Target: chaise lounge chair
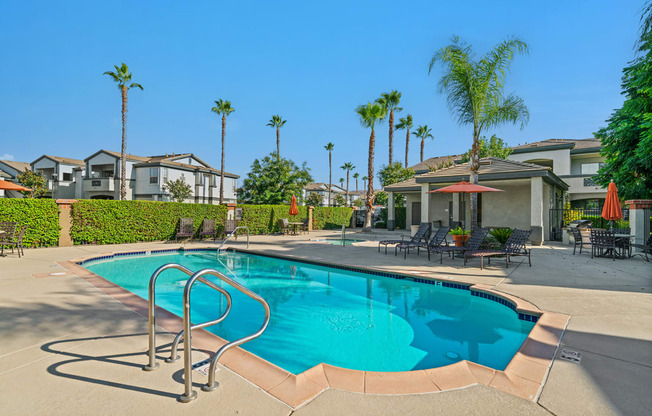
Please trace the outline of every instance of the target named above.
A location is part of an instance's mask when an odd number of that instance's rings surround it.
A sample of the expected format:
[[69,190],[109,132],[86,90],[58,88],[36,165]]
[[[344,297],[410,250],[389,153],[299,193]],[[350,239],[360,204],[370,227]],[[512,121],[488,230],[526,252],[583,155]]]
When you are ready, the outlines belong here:
[[[378,250],[380,253],[380,246],[383,245],[385,246],[385,254],[387,254],[387,245],[396,245],[406,243],[416,244],[422,242],[427,242],[430,236],[431,232],[431,224],[427,223],[427,224],[422,223],[419,227],[414,236],[412,237],[404,235],[401,236],[401,240],[383,240],[379,242],[378,246]],[[407,241],[405,237],[410,237]],[[395,255],[397,254],[395,249]]]
[[464,251],[464,263],[465,267],[469,258],[480,257],[481,261],[481,269],[483,269],[483,263],[484,257],[487,257],[489,262],[491,257],[505,256],[506,268],[508,268],[509,260],[510,256],[516,256],[527,255],[530,268],[531,266],[531,261],[530,252],[525,245],[531,234],[531,230],[522,230],[514,229],[500,250],[480,250],[480,249],[472,251],[470,250]]
[[421,248],[426,248],[428,253],[428,258],[430,261],[430,255],[431,249],[436,249],[437,247],[441,247],[444,242],[447,247],[446,237],[450,230],[450,227],[440,227],[432,237],[428,243],[422,242],[414,244],[409,242],[401,243],[395,246],[395,256],[398,249],[402,250],[405,249],[404,256],[405,259],[410,248],[416,247],[418,256]]
[[455,257],[455,253],[459,252],[472,251],[477,251],[487,235],[489,230],[486,228],[477,228],[473,230],[467,241],[465,246],[443,246],[432,248],[431,252],[440,254],[440,264],[443,264],[443,253],[453,254],[453,258]]

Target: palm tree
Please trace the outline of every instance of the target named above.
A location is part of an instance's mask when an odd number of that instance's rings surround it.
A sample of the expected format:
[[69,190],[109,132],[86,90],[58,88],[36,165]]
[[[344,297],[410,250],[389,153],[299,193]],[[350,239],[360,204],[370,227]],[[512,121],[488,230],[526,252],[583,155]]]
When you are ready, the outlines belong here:
[[405,129],[406,131],[406,138],[405,159],[405,163],[404,167],[407,168],[408,166],[409,141],[410,137],[410,130],[413,126],[413,120],[412,115],[408,114],[405,118],[400,118],[399,123],[395,126],[396,130],[400,130]]
[[366,176],[364,176],[361,178],[363,182],[363,193],[365,196],[365,200],[366,198],[366,182],[368,179],[368,177]]
[[386,109],[385,110],[389,112],[389,163],[388,167],[392,165],[393,157],[393,142],[394,120],[394,111],[401,112],[402,108],[398,106],[402,94],[396,90],[393,90],[389,93],[384,93],[380,95],[382,96],[375,101]]
[[219,204],[223,204],[224,179],[225,159],[225,136],[226,116],[230,115],[234,110],[231,106],[231,102],[220,99],[219,101],[215,101],[216,106],[211,109],[211,111],[219,115],[222,115],[222,144],[220,178],[220,183]]
[[365,224],[362,231],[371,231],[371,215],[373,207],[374,191],[373,183],[374,165],[375,135],[375,124],[382,121],[387,115],[387,109],[379,104],[377,103],[369,103],[366,105],[362,105],[356,108],[356,113],[360,116],[360,121],[363,126],[371,129],[369,144],[368,169],[368,180],[366,204]]
[[349,187],[350,171],[356,168],[355,167],[351,162],[350,162],[344,163],[340,168],[346,171],[346,200],[350,207],[349,194]]
[[[495,127],[508,122],[515,124],[520,123],[522,129],[529,120],[529,113],[523,99],[512,94],[503,96],[505,76],[516,53],[523,54],[528,53],[528,44],[514,37],[494,46],[492,50],[478,60],[470,45],[460,41],[458,37],[453,37],[452,44],[439,49],[433,56],[429,65],[428,73],[432,72],[435,65],[440,63],[443,67],[443,74],[439,82],[440,92],[446,92],[449,106],[456,115],[460,124],[473,124],[473,138],[470,165],[470,182],[474,184],[478,183],[479,155],[479,138],[484,128]],[[471,229],[477,228],[477,194],[471,193]]]
[[434,137],[431,133],[431,129],[426,125],[421,126],[420,124],[414,134],[419,138],[421,139],[421,142],[420,161],[423,162],[424,154],[424,143],[426,138],[434,138]]
[[121,180],[120,191],[120,200],[126,200],[126,132],[127,110],[127,90],[133,88],[139,88],[143,90],[142,85],[135,83],[131,83],[132,74],[129,71],[128,66],[123,62],[120,67],[114,65],[116,72],[110,71],[104,72],[104,75],[108,75],[116,82],[121,92],[122,102],[122,137],[121,160],[121,171],[120,176]]
[[324,145],[325,149],[329,152],[329,181],[328,206],[333,206],[331,205],[332,183],[332,152],[334,148],[334,144],[330,141],[325,147]]
[[343,189],[344,187],[344,178],[340,178],[339,181],[341,185],[340,187]]
[[356,194],[358,191],[358,184],[359,172],[358,174],[357,172],[352,175],[353,177],[354,179],[355,177],[356,183]]
[[279,115],[274,115],[270,120],[267,125],[273,128],[276,128],[276,135],[277,153],[277,157],[280,161],[280,128],[283,127],[287,120],[283,120],[281,116]]

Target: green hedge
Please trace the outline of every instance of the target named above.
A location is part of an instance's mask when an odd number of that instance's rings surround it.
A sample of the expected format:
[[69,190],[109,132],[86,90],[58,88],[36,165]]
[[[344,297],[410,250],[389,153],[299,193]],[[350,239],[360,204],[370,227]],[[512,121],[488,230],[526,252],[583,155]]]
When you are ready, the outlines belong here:
[[[395,207],[395,228],[400,229],[406,229],[406,207]],[[387,216],[388,216],[387,211],[387,207],[380,210],[379,219],[382,223],[377,224],[377,228],[386,228]]]
[[56,202],[51,199],[11,198],[2,198],[0,201],[0,221],[18,222],[19,231],[24,225],[28,226],[24,238],[23,243],[24,247],[54,246],[58,245],[59,233],[60,228],[59,223],[58,208]]
[[[242,220],[239,225],[243,225],[249,227],[251,234],[268,234],[280,231],[278,220],[284,218],[288,218],[291,222],[295,221],[300,222],[308,216],[306,206],[298,206],[299,213],[295,216],[289,216],[289,206],[285,205],[240,205],[237,207],[242,209]],[[340,229],[342,224],[350,225],[353,211],[351,208],[343,207],[315,207],[313,211],[313,230],[330,229]]]
[[313,211],[313,229],[319,230],[326,229],[341,229],[342,224],[346,224],[346,227],[350,227],[353,210],[352,208],[344,207],[315,207]]
[[170,202],[140,201],[84,200],[79,200],[72,205],[72,221],[71,236],[75,244],[89,243],[100,244],[113,244],[165,240],[173,239],[178,229],[179,219],[183,217],[192,217],[194,221],[194,228],[198,232],[204,219],[216,219],[219,230],[226,218],[227,209],[225,205],[193,204]]

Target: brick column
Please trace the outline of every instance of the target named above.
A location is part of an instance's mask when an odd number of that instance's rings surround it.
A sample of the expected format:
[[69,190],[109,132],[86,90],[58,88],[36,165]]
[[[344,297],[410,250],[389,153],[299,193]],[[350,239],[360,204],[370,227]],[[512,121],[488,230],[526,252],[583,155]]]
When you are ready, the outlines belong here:
[[237,205],[238,204],[232,203],[228,203],[226,204],[227,210],[227,219],[231,220],[235,219],[235,209]]
[[313,231],[313,211],[314,207],[312,206],[308,206],[308,232]]
[[73,246],[73,242],[70,234],[72,222],[71,211],[71,205],[77,200],[69,199],[58,199],[56,201],[59,211],[59,225],[61,228],[59,235],[59,239],[58,244],[59,247],[68,247]]
[[634,237],[634,243],[644,245],[649,237],[650,233],[650,208],[652,205],[652,199],[647,199],[645,200],[629,200],[624,203],[629,204],[630,211],[629,218],[631,233]]

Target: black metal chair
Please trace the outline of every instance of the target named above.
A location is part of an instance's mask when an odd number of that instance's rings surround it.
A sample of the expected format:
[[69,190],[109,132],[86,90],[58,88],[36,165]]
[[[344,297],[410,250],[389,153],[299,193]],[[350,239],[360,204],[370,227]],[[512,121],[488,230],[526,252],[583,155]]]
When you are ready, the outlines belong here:
[[[1,234],[4,237],[0,241],[0,255],[4,255],[4,247],[6,246],[11,248],[13,254],[15,246],[18,253],[18,257],[20,258],[22,253],[24,256],[23,241],[24,235],[28,227],[29,226],[23,226],[17,235],[15,234],[16,228],[16,223],[10,223],[6,230],[10,230],[13,224],[13,232]],[[0,229],[5,229],[0,226]]]
[[616,239],[613,231],[601,229],[591,229],[592,259],[594,256],[601,257],[605,257],[610,255],[615,262],[617,251]]
[[180,218],[179,229],[176,234],[175,239],[178,243],[179,238],[185,238],[190,237],[191,243],[194,236],[193,218]]
[[202,226],[202,229],[199,234],[200,239],[206,237],[213,237],[214,241],[217,239],[216,220],[212,219],[204,219]]
[[[430,236],[431,232],[431,223],[422,223],[419,227],[414,236],[401,235],[401,240],[396,239],[390,240],[381,240],[378,245],[378,252],[380,252],[380,246],[383,245],[385,246],[385,254],[387,254],[387,245],[396,245],[406,243],[416,244],[420,242],[427,242]],[[409,237],[409,240],[404,239]],[[395,255],[397,254],[395,249]]]
[[507,268],[510,260],[510,256],[528,256],[528,263],[531,268],[531,261],[530,250],[527,249],[525,245],[531,234],[532,230],[524,230],[514,229],[500,250],[468,250],[464,251],[464,264],[465,266],[469,258],[480,257],[481,261],[481,269],[483,269],[483,261],[484,257],[488,258],[489,265],[491,257],[505,257],[506,268]]
[[446,239],[447,235],[450,230],[450,227],[440,227],[431,238],[429,242],[423,242],[413,243],[409,242],[401,243],[395,246],[395,256],[397,250],[404,250],[404,259],[408,253],[410,248],[417,248],[417,253],[419,256],[421,248],[426,248],[428,253],[428,258],[430,261],[430,256],[431,248],[434,248],[442,246],[442,244],[448,245]]
[[[222,230],[221,237],[224,238],[235,231],[238,225],[238,221],[233,219],[226,219],[225,222],[224,229]],[[236,232],[234,236],[237,241],[237,234]]]
[[641,249],[641,253],[634,253],[632,256],[630,251],[631,258],[632,257],[638,255],[642,256],[643,258],[643,255],[648,263],[649,261],[648,254],[652,254],[652,233],[648,238],[645,244],[635,244],[637,243],[630,244],[630,248],[636,248]]
[[[631,257],[631,251],[632,249],[630,243],[630,237],[616,237],[616,244],[621,251],[624,256]],[[615,234],[630,235],[632,230],[628,227],[622,228],[613,228],[612,230]]]
[[590,246],[591,246],[591,242],[589,241],[585,241],[585,240],[579,228],[577,227],[569,227],[572,233],[574,240],[574,246],[573,255],[575,255],[576,249],[579,245],[580,251],[579,249],[579,254],[581,254],[583,249],[585,245]]
[[443,264],[443,252],[454,255],[452,257],[454,258],[457,252],[471,251],[475,251],[479,250],[480,246],[489,232],[489,228],[477,228],[472,231],[465,245],[466,246],[443,246],[437,247],[432,249],[431,252],[440,254],[440,264]]

